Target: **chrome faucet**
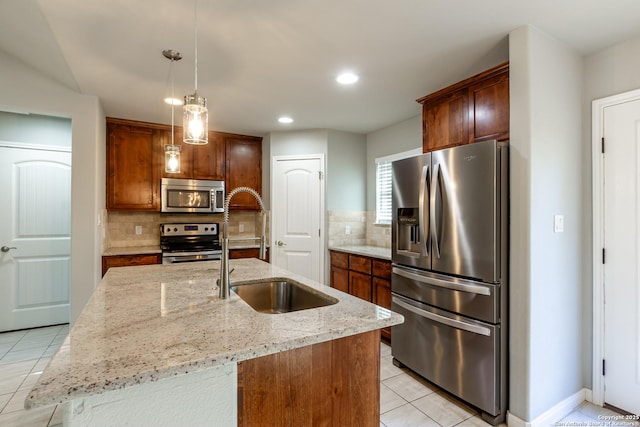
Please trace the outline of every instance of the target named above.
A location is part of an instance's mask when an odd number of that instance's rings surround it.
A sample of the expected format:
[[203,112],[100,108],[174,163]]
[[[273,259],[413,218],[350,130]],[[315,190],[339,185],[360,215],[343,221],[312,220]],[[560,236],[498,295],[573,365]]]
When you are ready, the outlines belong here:
[[249,187],[237,187],[227,194],[224,205],[224,214],[222,246],[222,257],[220,269],[219,290],[219,296],[222,300],[228,298],[230,294],[229,277],[229,235],[228,231],[229,213],[229,207],[231,199],[234,195],[241,192],[245,192],[253,195],[260,205],[262,218],[262,230],[260,238],[260,250],[259,257],[262,261],[266,259],[266,213],[263,202],[259,194],[253,189]]

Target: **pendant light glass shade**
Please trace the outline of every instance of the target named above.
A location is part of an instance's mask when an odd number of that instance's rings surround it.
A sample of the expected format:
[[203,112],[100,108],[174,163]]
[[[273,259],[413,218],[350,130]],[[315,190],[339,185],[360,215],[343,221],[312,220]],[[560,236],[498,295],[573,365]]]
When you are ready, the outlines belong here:
[[[165,173],[181,173],[180,148],[181,147],[174,145],[174,137],[175,133],[174,126],[174,111],[175,103],[171,102],[171,145],[165,145]],[[171,61],[170,73],[171,75],[171,99],[175,99],[174,94],[173,67],[174,62],[182,58],[179,52],[172,50],[164,50],[163,55]]]
[[208,143],[208,115],[206,98],[200,96],[195,93],[191,95],[184,96],[183,118],[183,141],[186,143],[199,145]]
[[175,145],[165,145],[165,173],[181,173],[180,160],[180,147]]
[[193,95],[187,95],[184,97],[183,118],[183,141],[186,143],[200,145],[208,143],[208,115],[206,98],[202,97],[197,94],[198,87],[197,70],[198,61],[197,40],[198,29],[197,22],[197,0],[194,0],[194,32],[195,48],[194,46],[195,60],[194,66],[195,72],[195,87]]

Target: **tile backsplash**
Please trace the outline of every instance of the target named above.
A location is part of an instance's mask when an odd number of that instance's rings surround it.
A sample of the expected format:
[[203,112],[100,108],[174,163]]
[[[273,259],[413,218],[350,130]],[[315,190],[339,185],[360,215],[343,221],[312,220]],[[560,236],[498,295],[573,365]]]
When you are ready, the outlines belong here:
[[390,225],[384,225],[374,224],[375,218],[375,211],[328,211],[328,232],[329,247],[349,245],[367,245],[390,248],[391,246],[391,229]]
[[[185,223],[192,222],[196,223],[215,222],[222,224],[223,220],[223,214],[204,215],[198,214],[162,214],[154,212],[104,212],[104,223],[103,250],[114,248],[124,248],[144,246],[159,246],[160,232],[160,225],[164,223]],[[246,211],[248,212],[231,212],[229,218],[229,235],[233,238],[250,238],[260,234],[261,230],[261,217],[260,212]],[[269,213],[267,213],[267,236],[269,232]],[[136,234],[136,226],[141,227],[141,234]]]

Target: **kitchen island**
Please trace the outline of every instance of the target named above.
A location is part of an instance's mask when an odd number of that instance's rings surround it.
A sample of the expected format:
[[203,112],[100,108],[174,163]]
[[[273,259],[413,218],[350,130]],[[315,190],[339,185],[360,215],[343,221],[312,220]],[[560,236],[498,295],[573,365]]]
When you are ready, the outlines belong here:
[[[378,404],[379,356],[379,329],[403,322],[402,316],[315,282],[255,259],[232,260],[232,285],[272,278],[291,279],[338,300],[335,305],[280,314],[259,313],[232,292],[229,299],[219,300],[216,283],[219,273],[219,261],[182,264],[111,268],[25,401],[26,408],[63,403],[64,425],[223,425],[250,424],[252,410],[268,409],[274,417],[308,415],[307,420],[299,420],[301,425],[328,410],[338,412],[333,419],[357,419],[377,408],[363,407],[360,414],[345,404],[353,393],[370,396],[374,405]],[[285,399],[281,413],[258,403],[274,406],[285,387],[275,387],[282,383],[302,385]],[[315,382],[330,395],[302,396],[316,389]],[[315,402],[316,413],[301,402]],[[305,366],[313,371],[305,385]]]

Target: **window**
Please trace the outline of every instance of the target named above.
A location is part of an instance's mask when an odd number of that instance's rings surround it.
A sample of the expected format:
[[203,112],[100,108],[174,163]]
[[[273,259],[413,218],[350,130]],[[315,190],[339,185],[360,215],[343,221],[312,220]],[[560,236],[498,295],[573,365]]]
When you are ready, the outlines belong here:
[[423,153],[420,147],[415,149],[375,159],[376,167],[376,224],[391,224],[392,216],[392,185],[391,162],[421,154]]

